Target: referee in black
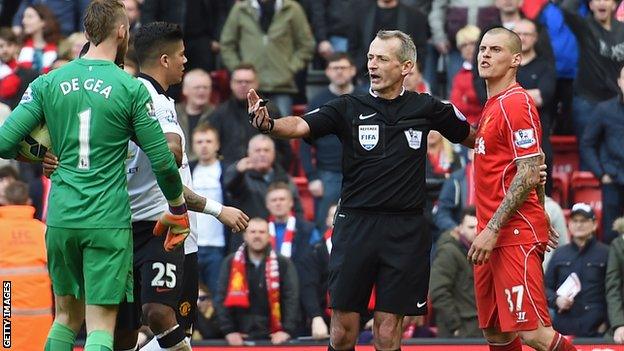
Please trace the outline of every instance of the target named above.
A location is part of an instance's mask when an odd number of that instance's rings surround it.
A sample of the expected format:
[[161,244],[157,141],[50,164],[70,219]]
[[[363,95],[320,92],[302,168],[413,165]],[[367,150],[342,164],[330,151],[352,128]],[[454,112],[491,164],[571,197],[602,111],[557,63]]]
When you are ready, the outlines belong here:
[[371,86],[367,94],[344,95],[301,117],[288,117],[272,120],[264,106],[265,102],[252,90],[247,94],[251,123],[262,132],[285,138],[318,138],[330,134],[338,135],[343,147],[343,181],[340,207],[336,215],[329,269],[329,284],[330,306],[333,310],[331,321],[329,350],[354,350],[359,330],[359,313],[366,310],[371,292],[374,286],[376,297],[374,320],[374,345],[377,350],[399,350],[403,315],[426,315],[430,262],[431,237],[423,213],[425,202],[425,171],[427,135],[430,130],[437,130],[450,141],[473,148],[475,133],[459,111],[429,95],[405,91],[403,80],[415,65],[416,49],[410,37],[401,31],[379,31],[368,50],[368,70]]

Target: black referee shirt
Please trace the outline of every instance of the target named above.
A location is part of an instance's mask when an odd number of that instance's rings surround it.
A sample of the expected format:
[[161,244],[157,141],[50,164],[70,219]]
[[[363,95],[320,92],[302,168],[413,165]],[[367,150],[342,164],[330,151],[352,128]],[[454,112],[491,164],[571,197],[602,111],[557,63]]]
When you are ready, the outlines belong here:
[[341,207],[380,212],[407,213],[420,211],[424,206],[426,197],[425,180],[425,169],[427,141],[427,135],[430,130],[437,130],[450,141],[456,143],[463,141],[469,134],[470,127],[466,121],[458,118],[452,105],[443,103],[429,95],[404,91],[394,100],[387,100],[377,97],[373,92],[355,95],[344,95],[329,102],[321,107],[306,114],[303,118],[309,124],[312,140],[330,134],[336,134],[344,147],[342,160],[343,176]]

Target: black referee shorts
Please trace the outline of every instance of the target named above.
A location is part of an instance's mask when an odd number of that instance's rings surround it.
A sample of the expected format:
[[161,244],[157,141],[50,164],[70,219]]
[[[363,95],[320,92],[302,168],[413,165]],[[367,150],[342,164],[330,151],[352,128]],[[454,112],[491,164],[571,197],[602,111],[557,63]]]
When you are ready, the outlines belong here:
[[329,283],[330,307],[337,310],[359,312],[366,311],[373,286],[376,290],[375,310],[401,315],[424,315],[427,311],[426,305],[430,271],[430,254],[432,237],[429,232],[426,220],[422,214],[383,214],[347,209],[340,209],[336,216],[332,240],[332,248],[329,264]]
[[158,303],[167,305],[176,310],[183,288],[184,262],[185,258],[183,245],[169,253],[164,250],[165,234],[157,237],[152,234],[156,221],[140,221],[132,223],[133,229],[133,247],[134,303],[121,302],[117,319],[118,329],[131,330],[139,329],[142,324],[147,324],[142,318],[142,305],[149,303]]

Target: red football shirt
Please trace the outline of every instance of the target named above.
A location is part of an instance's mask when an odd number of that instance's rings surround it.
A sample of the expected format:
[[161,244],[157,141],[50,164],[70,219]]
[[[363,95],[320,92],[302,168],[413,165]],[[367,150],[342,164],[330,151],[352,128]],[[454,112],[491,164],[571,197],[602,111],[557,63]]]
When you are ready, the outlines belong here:
[[[538,113],[533,100],[520,85],[516,83],[501,93],[488,99],[484,108],[477,133],[474,152],[476,206],[479,232],[483,230],[501,203],[517,171],[515,160],[540,154],[542,132]],[[504,246],[548,242],[548,229],[543,207],[538,200],[537,193],[534,189],[520,208],[501,229],[496,247]]]

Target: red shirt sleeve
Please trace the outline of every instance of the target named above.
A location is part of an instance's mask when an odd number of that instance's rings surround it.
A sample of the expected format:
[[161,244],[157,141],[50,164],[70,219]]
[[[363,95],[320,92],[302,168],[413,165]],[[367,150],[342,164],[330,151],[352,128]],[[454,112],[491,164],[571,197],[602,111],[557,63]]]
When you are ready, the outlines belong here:
[[529,157],[540,154],[541,146],[541,127],[538,113],[533,101],[526,92],[522,91],[504,98],[499,101],[502,114],[504,118],[504,124],[502,130],[502,134],[509,144],[514,153],[514,159]]

